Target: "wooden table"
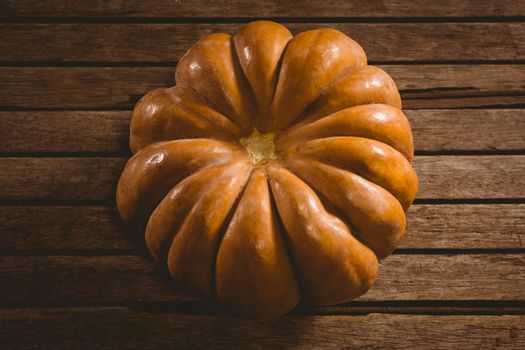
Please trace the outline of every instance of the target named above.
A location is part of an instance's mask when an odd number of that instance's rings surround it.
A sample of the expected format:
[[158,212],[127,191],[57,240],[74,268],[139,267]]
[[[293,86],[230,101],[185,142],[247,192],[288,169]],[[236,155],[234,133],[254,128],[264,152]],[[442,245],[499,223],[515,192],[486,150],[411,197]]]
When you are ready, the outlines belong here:
[[[188,348],[425,348],[434,349],[525,348],[525,2],[510,0],[317,1],[261,0],[202,1],[137,0],[117,1],[1,0],[0,5],[0,340],[1,349]],[[415,166],[420,178],[420,190],[415,204],[409,211],[409,229],[401,247],[381,264],[380,277],[374,289],[356,301],[333,307],[300,307],[289,316],[272,321],[250,321],[233,318],[210,301],[202,301],[177,291],[166,274],[155,267],[141,243],[127,235],[114,208],[115,183],[129,154],[128,135],[130,108],[149,89],[173,85],[176,60],[202,35],[218,31],[233,32],[253,18],[269,18],[285,23],[293,32],[330,25],[354,37],[365,49],[371,62],[384,68],[397,81],[414,134],[416,149]]]

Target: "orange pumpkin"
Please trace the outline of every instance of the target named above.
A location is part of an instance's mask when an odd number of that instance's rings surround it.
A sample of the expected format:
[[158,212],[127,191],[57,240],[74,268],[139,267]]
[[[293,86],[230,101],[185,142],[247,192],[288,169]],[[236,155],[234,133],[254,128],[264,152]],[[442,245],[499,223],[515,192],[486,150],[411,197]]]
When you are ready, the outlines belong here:
[[406,227],[405,212],[416,196],[418,181],[412,166],[413,144],[409,123],[401,110],[400,96],[393,80],[381,69],[368,65],[364,51],[356,42],[337,30],[327,28],[305,31],[293,37],[286,28],[274,22],[258,21],[246,25],[235,35],[211,34],[198,41],[180,60],[176,69],[176,86],[150,92],[138,102],[131,119],[130,144],[134,156],[129,160],[118,183],[117,204],[122,218],[131,228],[145,233],[146,244],[154,258],[166,266],[176,282],[203,296],[216,294],[218,300],[234,309],[237,314],[252,317],[269,317],[287,313],[302,299],[309,303],[323,305],[342,303],[362,295],[374,284],[378,271],[378,260],[389,255],[400,242]]

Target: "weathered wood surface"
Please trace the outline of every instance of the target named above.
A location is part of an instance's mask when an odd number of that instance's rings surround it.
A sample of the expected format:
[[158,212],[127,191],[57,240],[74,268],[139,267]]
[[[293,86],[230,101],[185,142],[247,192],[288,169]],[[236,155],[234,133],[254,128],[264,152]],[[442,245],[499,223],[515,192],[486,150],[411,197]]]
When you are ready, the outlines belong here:
[[126,161],[124,158],[0,158],[0,182],[4,185],[0,190],[0,199],[8,200],[114,200],[117,181]]
[[[106,1],[0,0],[0,184],[0,347],[8,349],[233,348],[297,348],[444,349],[525,348],[525,154],[525,2],[505,0],[324,1],[240,0],[221,2],[198,0]],[[408,211],[409,227],[399,250],[383,262],[377,286],[360,299],[340,306],[317,307],[302,305],[288,317],[267,321],[249,321],[232,318],[212,301],[200,300],[176,289],[168,274],[153,263],[140,238],[131,238],[114,209],[114,189],[128,154],[129,109],[150,89],[174,85],[174,67],[178,58],[201,36],[215,31],[235,32],[244,23],[257,18],[273,18],[284,22],[294,32],[328,25],[344,31],[362,44],[371,60],[393,76],[401,91],[406,113],[412,124],[417,155],[415,164],[421,183],[417,203]]]
[[[127,158],[98,157],[76,158],[38,158],[23,157],[19,158],[0,158],[0,181],[3,185],[0,189],[0,200],[114,200],[115,188],[119,177]],[[419,190],[417,199],[491,198],[525,198],[525,155],[491,155],[489,156],[415,156],[414,165],[419,177]]]
[[[0,113],[0,139],[4,141],[0,143],[0,152],[129,152],[129,126],[131,111],[111,111],[89,112],[76,111],[58,112],[48,112],[44,111],[24,112],[9,111]],[[525,111],[522,117],[525,124]]]
[[[167,273],[153,263],[149,257],[143,256],[0,256],[0,277],[4,286],[0,290],[0,301],[14,303],[31,303],[70,304],[147,302],[170,301],[182,302],[196,300],[192,296],[178,290]],[[451,300],[521,300],[525,298],[525,254],[474,254],[454,255],[394,254],[382,261],[379,276],[375,286],[367,293],[356,300],[361,301]]]
[[[202,36],[216,32],[234,33],[241,28],[243,24],[5,24],[0,26],[0,61],[9,62],[33,62],[37,61],[56,62],[175,62]],[[287,23],[286,25],[294,34],[305,30],[329,26],[340,30],[353,38],[363,46],[369,60],[376,62],[414,61],[517,60],[525,60],[525,23],[359,23]]]
[[519,348],[525,346],[525,316],[453,316],[445,317],[426,315],[395,315],[375,314],[359,316],[291,316],[276,320],[243,320],[230,317],[199,315],[181,315],[165,313],[153,313],[131,310],[121,307],[94,307],[90,308],[21,309],[0,310],[0,341],[14,349],[44,348],[61,349],[102,349],[129,348],[152,349],[164,348],[187,349],[203,348],[224,349],[240,348],[245,349],[352,349],[356,348],[377,349],[406,348],[429,349],[498,349]]
[[[113,206],[29,206],[23,205],[7,206],[0,206],[0,225],[4,239],[0,239],[0,253],[8,254],[28,252],[33,253],[45,252],[78,251],[84,252],[97,251],[117,252],[144,249],[143,241],[130,237]],[[404,249],[525,249],[525,204],[496,204],[452,205],[416,204],[408,211],[408,229],[399,248]]]
[[[0,86],[0,108],[17,109],[74,109],[131,109],[139,98],[152,89],[174,85],[174,69],[169,67],[79,67],[75,68],[51,67],[1,67],[0,72],[3,82]],[[525,87],[522,83],[525,79],[525,66],[517,64],[509,65],[424,65],[381,65],[395,80],[401,92],[405,108],[454,108],[508,106],[517,107],[525,105]]]
[[[127,111],[65,111],[59,112],[37,111],[23,112],[7,111],[0,114],[0,152],[129,152],[129,121],[131,113]],[[469,110],[405,110],[412,127],[416,151],[432,152],[455,151],[525,151],[525,109],[473,109]]]
[[416,150],[421,151],[482,151],[499,151],[512,150],[521,151],[525,150],[525,109],[506,110],[502,109],[484,110],[409,110],[405,111],[411,125]]
[[32,18],[47,17],[90,17],[105,18],[124,17],[167,18],[184,19],[188,17],[214,18],[261,17],[297,18],[328,18],[332,17],[362,18],[451,17],[488,17],[492,16],[513,17],[525,17],[525,6],[520,2],[509,0],[448,0],[437,2],[430,0],[416,0],[408,2],[401,0],[364,0],[325,2],[314,0],[308,0],[298,3],[285,0],[237,0],[225,2],[198,0],[183,1],[155,0],[146,2],[138,0],[118,1],[108,1],[100,0],[88,3],[81,0],[68,1],[52,0],[39,1],[35,0],[25,1],[5,0],[0,3],[0,14],[4,17],[28,17]]

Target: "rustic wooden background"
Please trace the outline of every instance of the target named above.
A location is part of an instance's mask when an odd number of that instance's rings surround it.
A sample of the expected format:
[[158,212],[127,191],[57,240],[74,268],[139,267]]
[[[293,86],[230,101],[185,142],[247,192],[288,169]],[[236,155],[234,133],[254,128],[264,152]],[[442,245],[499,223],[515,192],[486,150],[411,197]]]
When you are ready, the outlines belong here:
[[[0,349],[189,348],[434,348],[525,348],[525,2],[512,0],[357,0],[351,1],[231,0],[226,2],[195,0],[138,0],[118,1],[0,0]],[[127,236],[114,209],[114,185],[130,152],[127,145],[130,108],[149,89],[173,85],[176,60],[201,36],[214,31],[235,32],[244,22],[267,17],[285,23],[294,32],[327,25],[343,30],[363,45],[371,62],[384,68],[398,83],[414,133],[416,149],[415,165],[421,181],[417,202],[409,211],[409,230],[400,248],[382,263],[378,285],[361,299],[335,307],[300,307],[288,317],[270,321],[249,321],[233,318],[210,301],[198,300],[177,291],[164,273],[156,268],[140,243]]]

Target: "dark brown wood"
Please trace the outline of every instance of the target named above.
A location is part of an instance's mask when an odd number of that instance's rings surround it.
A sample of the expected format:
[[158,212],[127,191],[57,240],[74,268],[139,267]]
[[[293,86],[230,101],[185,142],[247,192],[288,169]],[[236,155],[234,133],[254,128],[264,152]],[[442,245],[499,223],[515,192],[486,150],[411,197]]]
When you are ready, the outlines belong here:
[[[0,43],[0,61],[11,62],[26,61],[69,62],[121,62],[173,62],[179,59],[198,39],[207,34],[217,32],[235,33],[244,24],[5,24],[0,26],[0,37],[5,38]],[[287,23],[286,25],[294,34],[309,29],[329,26],[340,30],[353,38],[362,45],[370,61],[445,61],[486,60],[490,61],[503,60],[522,60],[525,56],[525,23],[363,23],[359,24],[351,23]]]
[[[14,109],[97,109],[132,108],[139,98],[152,89],[174,85],[174,69],[168,67],[146,68],[111,68],[87,67],[83,68],[3,67],[0,71],[3,81],[0,87],[0,107]],[[381,65],[395,79],[401,91],[405,108],[443,108],[495,106],[525,106],[525,88],[521,82],[525,80],[525,70],[523,65]]]
[[1,229],[0,252],[34,251],[43,251],[78,250],[87,251],[95,249],[102,250],[126,250],[143,248],[142,242],[131,237],[120,220],[116,208],[112,206],[28,206],[16,205],[14,206],[0,206],[0,225]]
[[174,68],[17,68],[5,67],[0,69],[0,74],[3,78],[3,82],[0,86],[0,95],[5,94],[10,96],[0,97],[0,106],[11,108],[81,109],[131,108],[146,92],[155,88],[170,86],[174,84]]
[[[0,300],[4,302],[29,303],[114,303],[171,301],[184,302],[196,299],[177,290],[170,277],[153,263],[149,257],[132,256],[3,256],[0,259],[0,277],[4,286],[0,290]],[[361,301],[450,300],[519,300],[525,298],[525,255],[517,254],[421,255],[392,255],[381,262],[380,274],[375,286],[366,294],[356,300]]]
[[[356,301],[337,306],[317,306],[301,305],[290,314],[321,315],[365,315],[374,313],[389,314],[398,314],[417,315],[426,314],[443,316],[458,315],[525,315],[525,307],[520,306],[521,302],[493,301],[426,301],[394,302],[362,302]],[[455,306],[464,304],[473,306]],[[172,305],[170,302],[165,305]],[[203,308],[208,306],[206,303]]]
[[[415,0],[295,1],[275,0],[183,1],[161,0],[28,1],[0,0],[0,184],[0,349],[74,349],[169,348],[314,349],[325,348],[416,349],[525,348],[525,176],[525,22],[525,2],[506,0]],[[202,300],[176,288],[166,272],[153,263],[140,238],[130,236],[114,209],[115,185],[128,154],[130,108],[150,89],[173,85],[175,61],[200,37],[211,32],[234,32],[245,23],[257,18],[274,18],[296,32],[329,25],[343,31],[361,42],[373,64],[379,64],[397,81],[414,135],[416,152],[415,166],[420,178],[419,200],[408,212],[408,230],[399,250],[382,262],[378,284],[361,299],[338,306],[301,306],[290,315],[276,320],[252,321],[233,318],[212,300]]]
[[467,249],[492,248],[525,248],[525,204],[484,204],[480,205],[415,205],[408,210],[408,229],[400,248],[438,248],[442,249],[453,248]]
[[[132,238],[120,220],[116,208],[109,206],[0,206],[0,225],[3,239],[0,240],[0,252],[7,254],[11,253],[28,252],[37,253],[41,251],[59,253],[63,251],[128,251],[132,249],[144,249],[143,240]],[[408,213],[408,230],[399,248],[432,249],[507,249],[525,248],[525,204],[441,205],[418,205],[411,207]]]
[[[99,111],[85,112],[77,111],[55,112],[38,111],[30,112],[16,112],[0,112],[0,147],[1,152],[129,152],[129,127],[130,111]],[[412,126],[416,151],[440,152],[445,151],[518,151],[525,150],[525,109],[472,109],[470,110],[405,110]]]
[[437,2],[429,0],[416,0],[408,2],[401,0],[380,1],[376,0],[369,1],[363,0],[328,2],[320,2],[316,0],[306,0],[299,3],[282,0],[237,0],[225,2],[206,1],[202,0],[180,1],[158,0],[144,2],[139,0],[117,1],[110,1],[98,0],[87,3],[81,0],[69,1],[50,0],[42,1],[33,0],[29,1],[5,0],[0,3],[0,12],[3,17],[109,17],[148,17],[176,18],[197,17],[205,18],[266,17],[297,18],[302,17],[328,18],[332,17],[343,18],[374,18],[391,17],[395,18],[412,17],[473,17],[471,18],[497,16],[516,17],[525,15],[525,8],[520,1],[502,0],[496,2],[489,0],[448,0]]
[[0,181],[3,185],[0,190],[0,199],[11,200],[44,200],[48,199],[61,200],[115,200],[115,189],[118,179],[126,161],[124,158],[0,158]]
[[[0,158],[0,181],[3,185],[0,189],[0,200],[114,200],[115,187],[126,160],[125,158],[24,158]],[[415,158],[414,165],[419,177],[420,184],[417,199],[439,198],[447,199],[460,198],[525,198],[525,155],[505,156],[493,155],[495,156],[419,156]]]
[[525,346],[525,316],[454,316],[444,317],[425,315],[396,315],[374,314],[363,316],[291,316],[275,320],[246,320],[224,316],[200,315],[181,315],[166,313],[153,313],[131,310],[121,307],[93,307],[89,308],[18,309],[0,311],[0,341],[11,349],[47,348],[60,349],[102,349],[129,348],[152,349],[164,348],[183,349],[230,349],[234,348],[251,349],[353,349],[357,348],[376,349],[404,349],[408,348],[427,349],[492,349],[519,348]]
[[417,151],[492,151],[525,150],[525,109],[506,110],[502,109],[484,110],[477,109],[473,110],[406,110],[405,112],[411,124],[415,146]]
[[414,161],[414,165],[419,178],[419,190],[417,198],[525,198],[525,179],[523,175],[525,168],[525,156],[516,156],[419,156]]
[[73,112],[53,112],[38,111],[34,112],[0,112],[0,139],[4,141],[0,143],[0,152],[129,152],[129,122],[131,115],[129,111]]

